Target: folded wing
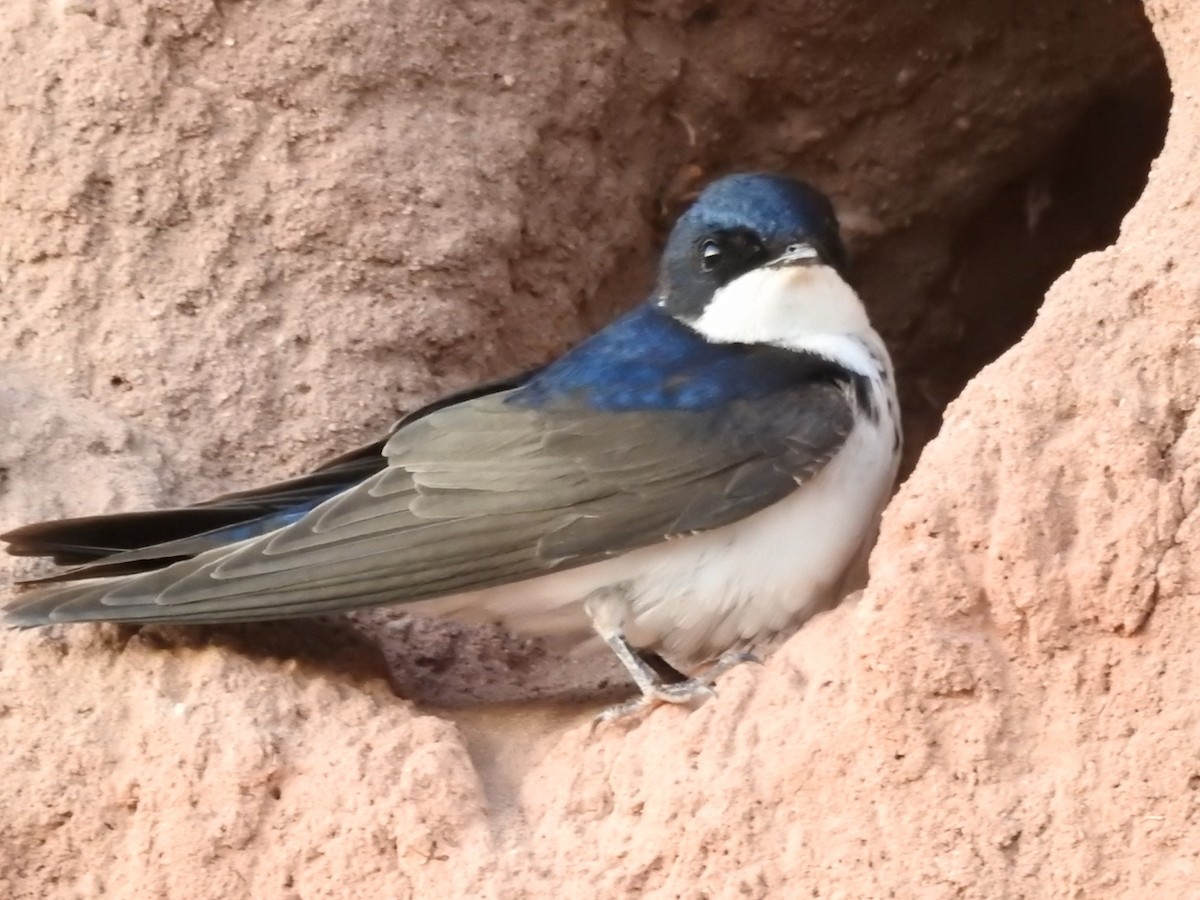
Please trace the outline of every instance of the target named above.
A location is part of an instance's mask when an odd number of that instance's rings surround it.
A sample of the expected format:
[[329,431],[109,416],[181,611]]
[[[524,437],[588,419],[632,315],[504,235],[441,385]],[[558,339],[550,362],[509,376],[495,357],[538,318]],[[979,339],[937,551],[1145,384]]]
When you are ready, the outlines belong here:
[[775,402],[732,403],[710,411],[642,410],[600,416],[566,405],[536,410],[508,402],[508,392],[494,393],[440,408],[401,427],[385,445],[387,467],[272,533],[211,550],[151,572],[36,591],[7,608],[10,623],[28,625],[57,621],[221,622],[272,619],[417,600],[495,586],[593,562],[667,539],[727,525],[771,505],[817,473],[838,451],[854,426],[852,391],[840,382],[818,381],[793,388]]

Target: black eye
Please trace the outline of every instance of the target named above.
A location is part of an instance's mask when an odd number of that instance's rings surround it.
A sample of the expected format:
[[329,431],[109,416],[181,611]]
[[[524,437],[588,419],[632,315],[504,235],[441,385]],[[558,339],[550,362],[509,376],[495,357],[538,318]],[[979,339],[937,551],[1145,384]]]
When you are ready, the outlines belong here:
[[695,245],[699,269],[718,283],[723,285],[765,261],[768,255],[762,241],[754,233],[744,229],[731,229],[711,232]]

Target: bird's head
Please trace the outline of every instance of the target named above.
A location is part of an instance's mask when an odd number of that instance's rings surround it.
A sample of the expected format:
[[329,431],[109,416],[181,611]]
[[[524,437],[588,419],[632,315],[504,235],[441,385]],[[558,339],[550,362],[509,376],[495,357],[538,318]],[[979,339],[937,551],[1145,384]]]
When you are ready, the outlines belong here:
[[725,177],[708,186],[674,226],[663,254],[653,302],[657,307],[691,327],[713,343],[765,343],[788,346],[812,335],[855,333],[870,327],[860,300],[844,279],[845,257],[832,204],[822,193],[804,182],[777,174],[742,174]]

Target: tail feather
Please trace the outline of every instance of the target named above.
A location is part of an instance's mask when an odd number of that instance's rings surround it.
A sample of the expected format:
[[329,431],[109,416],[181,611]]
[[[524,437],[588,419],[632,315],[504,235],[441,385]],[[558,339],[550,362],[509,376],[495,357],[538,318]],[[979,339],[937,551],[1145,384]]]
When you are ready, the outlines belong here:
[[291,523],[324,501],[385,469],[384,447],[393,432],[433,412],[460,402],[518,386],[541,368],[452,393],[410,413],[397,422],[384,438],[336,457],[304,475],[259,488],[221,495],[208,501],[184,507],[73,518],[31,524],[0,534],[0,541],[8,542],[7,553],[16,557],[49,557],[55,564],[73,567],[51,575],[19,581],[22,586],[58,583],[152,571],[215,548],[247,540]]
[[153,570],[206,550],[249,538],[289,523],[325,500],[383,469],[387,463],[382,454],[384,441],[378,441],[339,458],[306,475],[254,490],[227,494],[193,506],[56,520],[24,526],[0,535],[10,556],[49,557],[58,565],[75,566],[66,571],[24,581],[20,584],[50,583]]
[[57,565],[81,565],[161,543],[172,542],[244,522],[256,515],[255,511],[246,509],[177,508],[85,517],[38,523],[0,534],[0,539],[8,542],[7,552],[12,556],[31,557],[50,557]]

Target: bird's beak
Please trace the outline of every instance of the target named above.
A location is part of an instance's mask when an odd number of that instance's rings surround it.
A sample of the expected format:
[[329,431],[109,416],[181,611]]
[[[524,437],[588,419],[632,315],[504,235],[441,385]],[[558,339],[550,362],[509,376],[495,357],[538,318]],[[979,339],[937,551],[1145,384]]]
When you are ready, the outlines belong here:
[[766,267],[773,268],[800,265],[813,265],[821,262],[819,251],[812,245],[808,243],[795,243],[787,246],[782,254],[766,264]]

